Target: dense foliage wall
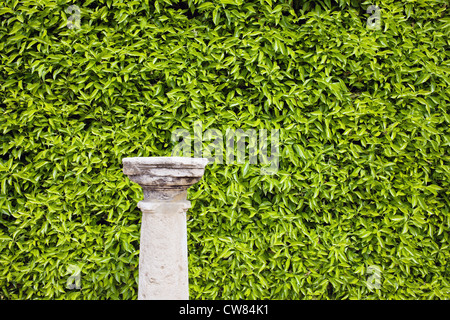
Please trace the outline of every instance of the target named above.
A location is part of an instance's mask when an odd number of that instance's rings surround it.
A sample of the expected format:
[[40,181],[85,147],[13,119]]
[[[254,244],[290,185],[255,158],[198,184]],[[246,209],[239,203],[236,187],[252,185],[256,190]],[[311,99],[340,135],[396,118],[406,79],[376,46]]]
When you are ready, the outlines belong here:
[[[0,299],[135,299],[137,295],[140,213],[135,204],[142,199],[142,190],[123,175],[121,159],[130,156],[170,156],[175,143],[170,137],[176,128],[191,130],[195,121],[201,121],[205,129],[280,129],[280,169],[272,175],[261,175],[259,164],[208,164],[203,180],[188,190],[192,205],[188,218],[190,278],[190,296],[195,299],[371,299],[450,298],[449,207],[450,164],[449,147],[450,99],[449,18],[447,1],[434,0],[365,2],[347,0],[299,1],[252,0],[122,1],[1,0],[0,13]],[[380,28],[368,28],[368,5],[379,6]],[[81,8],[79,27],[67,28],[75,13],[66,10],[71,4]]]

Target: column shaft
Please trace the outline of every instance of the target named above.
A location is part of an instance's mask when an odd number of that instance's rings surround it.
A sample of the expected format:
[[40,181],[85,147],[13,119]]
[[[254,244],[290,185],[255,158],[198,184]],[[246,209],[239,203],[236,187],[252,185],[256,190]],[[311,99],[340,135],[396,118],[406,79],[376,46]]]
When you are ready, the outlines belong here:
[[[153,203],[139,203],[142,213],[139,270],[139,281],[138,300],[180,299],[185,300],[189,299],[188,274],[188,261],[187,242],[186,219],[186,212],[189,207],[189,202]],[[151,206],[151,210],[147,209]]]

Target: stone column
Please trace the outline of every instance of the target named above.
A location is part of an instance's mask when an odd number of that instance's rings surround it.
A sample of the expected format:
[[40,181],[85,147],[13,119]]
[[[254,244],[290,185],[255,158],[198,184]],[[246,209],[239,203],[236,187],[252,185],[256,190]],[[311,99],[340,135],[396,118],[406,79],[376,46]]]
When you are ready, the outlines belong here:
[[139,265],[139,277],[138,300],[154,300],[165,299],[174,300],[189,299],[187,238],[186,225],[186,212],[190,207],[190,203],[187,199],[187,189],[200,180],[203,175],[208,159],[204,158],[169,157],[137,157],[123,159],[123,171],[133,182],[137,183],[143,188],[144,200],[139,202],[138,206],[142,212]]

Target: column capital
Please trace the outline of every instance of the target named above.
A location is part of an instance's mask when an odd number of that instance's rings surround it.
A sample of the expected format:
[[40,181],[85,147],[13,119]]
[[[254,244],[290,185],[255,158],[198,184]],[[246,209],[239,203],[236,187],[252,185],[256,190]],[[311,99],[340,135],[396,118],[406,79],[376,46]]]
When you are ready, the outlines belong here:
[[138,202],[137,206],[141,210],[143,214],[171,214],[186,213],[191,206],[190,201],[184,200],[186,201],[157,201],[159,202],[142,201]]
[[130,180],[138,184],[143,188],[144,198],[143,202],[177,202],[186,200],[187,190],[190,186],[196,183],[202,178],[208,159],[204,158],[170,157],[131,157],[122,159],[124,174],[128,176]]

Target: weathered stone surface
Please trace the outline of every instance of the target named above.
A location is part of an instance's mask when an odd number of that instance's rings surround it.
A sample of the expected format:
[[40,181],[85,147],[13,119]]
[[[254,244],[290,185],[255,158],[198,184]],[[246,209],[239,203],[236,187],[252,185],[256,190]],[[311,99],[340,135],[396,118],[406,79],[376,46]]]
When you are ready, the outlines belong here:
[[139,279],[138,300],[147,300],[169,299],[174,300],[189,298],[188,277],[188,264],[186,218],[186,212],[190,206],[190,202],[186,199],[187,193],[187,188],[201,179],[209,159],[197,158],[171,157],[155,157],[145,158],[123,158],[123,171],[133,181],[142,186],[144,193],[144,200],[139,202],[138,206],[143,213],[141,229],[139,268]]
[[164,188],[164,189],[179,186],[189,186],[199,181],[204,173],[204,169],[209,160],[200,158],[172,157],[136,157],[132,158],[123,158],[124,173],[129,176],[131,180],[141,185]]

